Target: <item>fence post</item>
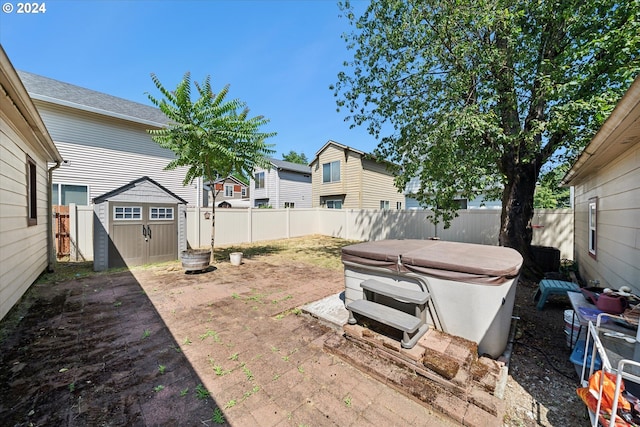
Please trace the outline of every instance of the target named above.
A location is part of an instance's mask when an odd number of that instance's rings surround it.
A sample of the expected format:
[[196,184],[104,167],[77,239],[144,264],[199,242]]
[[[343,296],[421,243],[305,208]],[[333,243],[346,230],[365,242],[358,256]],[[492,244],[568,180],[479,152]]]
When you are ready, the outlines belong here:
[[74,203],[69,203],[69,242],[70,260],[78,261],[78,228],[77,209],[77,205]]

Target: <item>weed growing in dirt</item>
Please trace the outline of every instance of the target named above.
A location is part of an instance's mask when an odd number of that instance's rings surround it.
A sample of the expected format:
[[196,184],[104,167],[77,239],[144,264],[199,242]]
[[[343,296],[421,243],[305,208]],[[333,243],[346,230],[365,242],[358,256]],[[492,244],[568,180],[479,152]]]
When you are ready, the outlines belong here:
[[348,395],[344,400],[345,405],[349,408],[352,406],[352,400],[351,396]]
[[302,366],[298,366],[297,368],[299,372],[299,373],[304,374],[304,368]]
[[120,301],[118,301],[114,303],[113,306],[116,307],[120,307],[122,304],[122,302]]
[[239,354],[237,353],[235,353],[231,355],[228,359],[233,361],[237,361],[239,357]]
[[228,409],[234,407],[237,403],[238,402],[234,399],[233,399],[229,401],[228,401],[225,406],[225,409]]
[[252,381],[254,378],[253,374],[248,368],[244,367],[242,368],[248,381]]
[[159,365],[158,368],[158,370],[160,374],[164,374],[166,369],[167,368],[163,365]]
[[185,345],[189,345],[193,343],[192,342],[188,337],[185,337],[183,344]]
[[197,398],[202,400],[207,399],[210,395],[209,391],[201,384],[196,385],[196,396]]
[[224,416],[220,408],[216,408],[213,413],[212,420],[214,422],[218,424],[224,424],[226,421]]
[[187,395],[189,390],[189,388],[186,388],[180,391],[180,396],[183,397]]
[[234,293],[230,296],[234,299],[239,299],[240,297],[240,295],[236,293]]
[[142,335],[141,339],[143,339],[147,338],[151,335],[151,331],[149,329],[145,329]]
[[200,339],[203,340],[204,340],[208,337],[212,337],[214,341],[215,342],[220,343],[221,341],[216,331],[208,330],[204,333],[205,334],[200,335]]
[[273,378],[271,379],[274,381],[278,380],[280,377],[280,375],[278,374],[274,374]]
[[260,387],[258,386],[254,386],[252,390],[248,391],[246,391],[243,395],[242,401],[246,400],[248,398],[259,391],[260,389]]
[[75,383],[70,383],[68,387],[69,387],[69,391],[72,392],[76,391],[75,390]]
[[279,350],[277,347],[273,346],[271,348],[272,353],[273,352],[278,352]]
[[157,386],[153,388],[154,392],[159,392],[165,388],[164,385],[157,385]]

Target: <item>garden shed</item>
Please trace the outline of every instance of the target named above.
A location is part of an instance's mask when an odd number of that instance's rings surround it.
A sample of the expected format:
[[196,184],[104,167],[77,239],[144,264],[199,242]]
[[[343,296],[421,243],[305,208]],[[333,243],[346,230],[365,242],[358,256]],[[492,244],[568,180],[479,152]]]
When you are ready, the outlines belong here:
[[176,260],[181,252],[187,248],[186,229],[186,201],[173,193],[149,177],[145,176],[94,199],[94,271],[101,271],[109,268],[139,265]]

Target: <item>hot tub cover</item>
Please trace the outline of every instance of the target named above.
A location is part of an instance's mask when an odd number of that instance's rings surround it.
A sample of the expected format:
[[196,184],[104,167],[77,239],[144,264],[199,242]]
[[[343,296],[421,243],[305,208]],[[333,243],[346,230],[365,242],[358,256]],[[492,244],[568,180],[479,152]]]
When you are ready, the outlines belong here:
[[401,272],[411,272],[428,274],[432,276],[450,280],[463,281],[480,284],[498,285],[512,279],[518,275],[523,261],[522,256],[514,249],[496,246],[433,240],[422,240],[408,239],[406,240],[388,240],[360,243],[342,248],[342,261],[367,266],[380,267]]

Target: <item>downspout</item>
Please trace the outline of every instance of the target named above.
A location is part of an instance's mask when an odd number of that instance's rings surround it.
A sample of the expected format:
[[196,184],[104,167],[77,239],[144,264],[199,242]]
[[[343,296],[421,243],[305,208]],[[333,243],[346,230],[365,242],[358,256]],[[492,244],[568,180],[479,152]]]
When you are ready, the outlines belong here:
[[55,253],[53,231],[53,216],[52,191],[53,171],[61,166],[61,162],[57,160],[55,165],[48,169],[47,196],[47,200],[48,204],[47,209],[48,214],[47,227],[47,246],[48,260],[47,271],[52,273],[55,269]]

